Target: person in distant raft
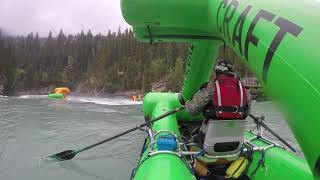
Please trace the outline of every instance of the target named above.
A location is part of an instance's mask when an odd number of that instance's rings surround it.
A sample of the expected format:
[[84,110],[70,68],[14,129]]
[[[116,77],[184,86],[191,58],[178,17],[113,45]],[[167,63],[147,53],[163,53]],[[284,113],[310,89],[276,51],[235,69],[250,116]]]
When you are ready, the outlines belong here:
[[204,152],[203,156],[198,157],[194,165],[196,172],[198,176],[210,179],[237,179],[243,175],[249,162],[247,155],[241,153],[241,149],[243,142],[243,137],[245,125],[245,120],[249,113],[250,107],[250,96],[241,82],[235,73],[235,69],[233,64],[224,60],[217,63],[215,68],[216,78],[212,81],[203,85],[191,100],[185,102],[186,111],[192,115],[196,115],[202,112],[205,117],[200,128],[194,138],[194,140]]
[[68,94],[70,93],[70,92],[69,88],[65,87],[58,87],[60,88],[55,88],[54,91],[54,93],[59,93],[64,95],[64,99],[66,99]]

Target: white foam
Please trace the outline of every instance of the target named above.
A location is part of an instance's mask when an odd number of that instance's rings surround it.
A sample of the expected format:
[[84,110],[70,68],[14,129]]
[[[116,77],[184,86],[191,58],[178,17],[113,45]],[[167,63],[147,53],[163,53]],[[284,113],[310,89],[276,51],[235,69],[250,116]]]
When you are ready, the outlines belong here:
[[133,105],[142,104],[142,102],[137,101],[133,101],[128,98],[122,97],[103,98],[99,97],[82,97],[70,96],[69,95],[68,100],[75,102],[91,103],[103,105]]
[[48,98],[48,95],[22,95],[17,98],[26,99],[44,99]]
[[[142,104],[142,102],[140,101],[133,101],[129,98],[125,97],[112,97],[108,98],[96,97],[90,97],[72,96],[68,96],[68,100],[71,102],[86,103],[92,103],[102,105],[133,105]],[[18,97],[18,98],[23,99],[46,99],[49,97],[46,95],[23,95]]]

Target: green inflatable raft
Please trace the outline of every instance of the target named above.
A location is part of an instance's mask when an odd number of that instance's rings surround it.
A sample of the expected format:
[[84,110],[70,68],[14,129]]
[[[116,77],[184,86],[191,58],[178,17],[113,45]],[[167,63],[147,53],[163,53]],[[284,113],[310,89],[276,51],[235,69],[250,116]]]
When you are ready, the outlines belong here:
[[50,93],[52,94],[48,94],[48,98],[51,99],[64,99],[64,94],[60,93]]
[[[155,117],[175,108],[181,107],[184,101],[190,100],[204,82],[209,80],[217,54],[218,48],[223,45],[229,45],[260,79],[264,81],[269,96],[279,103],[288,114],[287,121],[305,156],[305,160],[258,134],[246,131],[244,147],[253,149],[252,160],[244,177],[248,179],[266,180],[271,179],[319,179],[320,169],[320,144],[318,140],[320,125],[320,114],[317,113],[320,106],[320,81],[318,49],[320,26],[320,1],[308,0],[303,1],[293,0],[272,1],[231,0],[121,0],[122,13],[126,21],[132,26],[136,37],[139,41],[151,43],[172,42],[189,42],[190,46],[185,73],[184,85],[181,94],[169,93],[149,93],[144,97],[143,109],[146,119]],[[165,180],[192,180],[196,178],[192,164],[200,152],[190,152],[188,146],[184,141],[185,136],[182,127],[191,126],[198,123],[202,120],[202,116],[191,117],[185,110],[153,123],[149,130],[149,135],[143,147],[140,160],[132,175],[132,179]],[[169,134],[175,137],[179,145],[177,149],[170,151],[158,150],[157,143],[161,137]]]

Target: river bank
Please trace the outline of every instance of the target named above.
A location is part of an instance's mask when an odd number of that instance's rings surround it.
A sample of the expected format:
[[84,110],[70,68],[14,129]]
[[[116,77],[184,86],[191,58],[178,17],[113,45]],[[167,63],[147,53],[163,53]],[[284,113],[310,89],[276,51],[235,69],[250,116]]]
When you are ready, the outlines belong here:
[[[75,88],[70,88],[71,92],[70,95],[77,96],[89,96],[100,97],[121,96],[125,96],[129,97],[133,96],[137,96],[141,95],[142,96],[148,92],[144,92],[141,90],[131,89],[124,91],[106,92],[108,91],[87,88],[83,86],[80,85]],[[57,87],[52,85],[50,86],[37,89],[33,89],[24,91],[20,91],[14,92],[12,96],[33,95],[46,95],[52,92],[54,88],[56,88]],[[159,82],[151,84],[151,90],[150,92],[171,92],[168,88],[166,83],[162,81]]]
[[[142,91],[136,90],[131,90],[129,91],[125,91],[110,93],[98,93],[94,91],[84,92],[79,91],[71,92],[70,95],[73,96],[93,97],[106,97],[121,96],[130,97],[136,95],[141,95],[143,94]],[[14,94],[13,96],[17,96],[32,95],[47,95],[52,92],[52,89],[50,88],[42,88],[44,89],[36,90],[24,91],[20,91]]]

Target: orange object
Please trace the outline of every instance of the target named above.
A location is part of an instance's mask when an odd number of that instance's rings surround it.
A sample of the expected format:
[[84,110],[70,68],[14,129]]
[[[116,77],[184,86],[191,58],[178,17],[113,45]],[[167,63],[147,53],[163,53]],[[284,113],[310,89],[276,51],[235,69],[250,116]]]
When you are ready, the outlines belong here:
[[136,97],[135,95],[131,97],[132,101],[136,101],[137,99],[137,95]]
[[197,174],[198,175],[201,177],[204,177],[208,175],[209,173],[209,171],[207,167],[203,164],[197,160],[195,160],[194,167],[195,171]]
[[60,88],[55,88],[54,91],[55,93],[59,93],[64,94],[65,98],[70,92],[69,88],[65,87],[58,87]]

